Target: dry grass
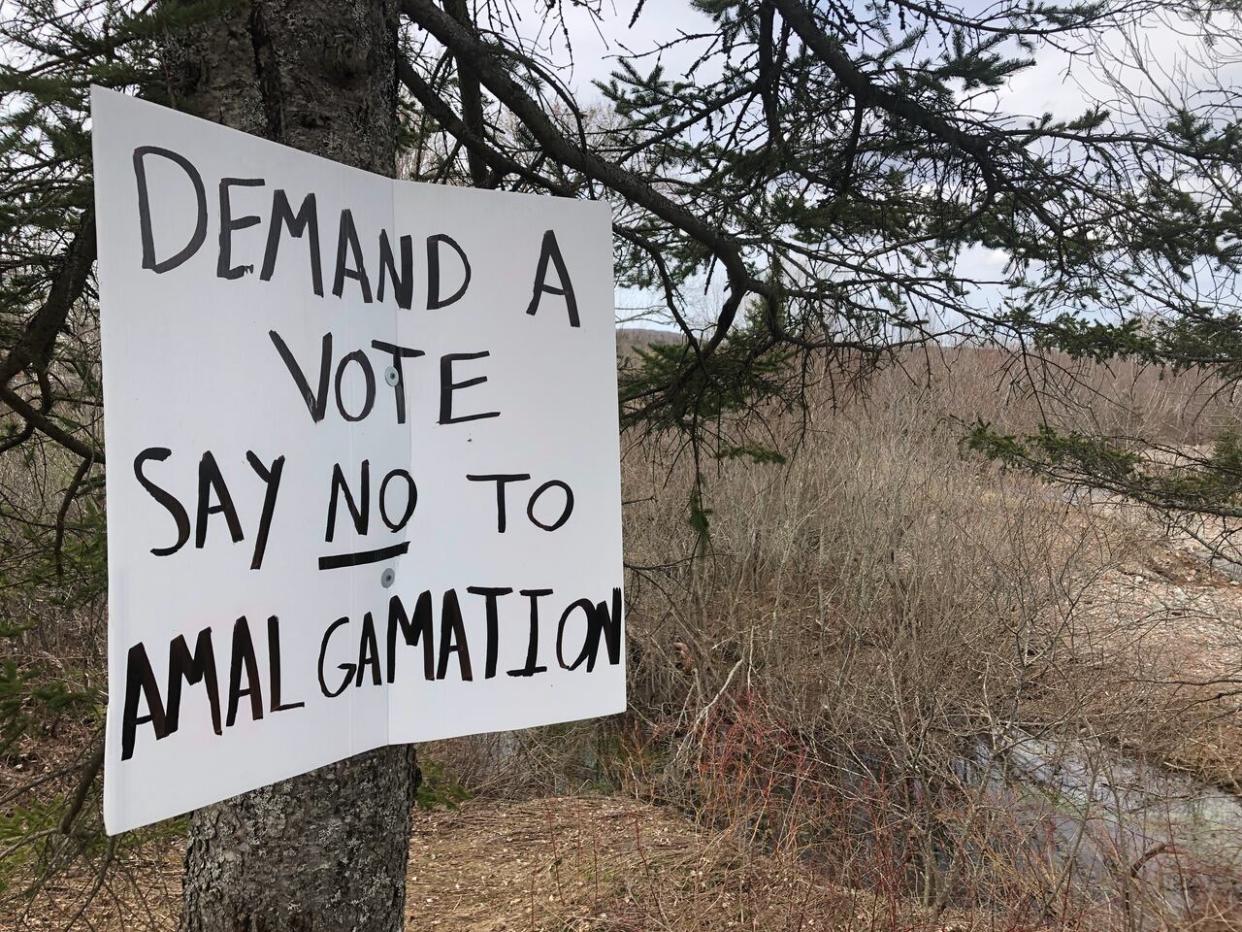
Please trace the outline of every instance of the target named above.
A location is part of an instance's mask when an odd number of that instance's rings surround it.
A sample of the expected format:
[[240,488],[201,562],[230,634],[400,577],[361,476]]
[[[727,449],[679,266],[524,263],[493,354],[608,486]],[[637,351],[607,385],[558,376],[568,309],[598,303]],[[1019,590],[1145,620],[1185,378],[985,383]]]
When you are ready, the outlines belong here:
[[[1034,400],[1005,402],[987,354],[949,353],[917,360],[931,385],[892,372],[872,379],[865,398],[842,397],[813,411],[792,466],[721,461],[706,480],[712,533],[705,547],[685,518],[692,474],[684,451],[668,439],[637,438],[627,450],[625,499],[631,665],[631,713],[621,728],[589,725],[525,736],[480,761],[469,741],[442,750],[462,774],[493,792],[613,784],[691,815],[706,830],[746,838],[753,848],[796,856],[845,884],[937,910],[971,907],[1003,927],[1188,927],[1231,921],[1240,898],[1238,849],[1170,859],[1143,835],[1093,839],[1102,853],[1087,867],[1073,857],[1083,842],[1058,837],[1047,802],[992,790],[1011,765],[1003,750],[1016,734],[1072,737],[1093,773],[1106,774],[1117,752],[1190,771],[1216,784],[1236,779],[1242,735],[1235,700],[1176,684],[1196,656],[1218,674],[1238,673],[1242,604],[1226,581],[1201,563],[1185,567],[1181,587],[1151,571],[1140,584],[1132,568],[1183,560],[1141,515],[1102,507],[961,455],[961,422],[983,417],[1020,431],[1041,417]],[[1066,394],[1041,399],[1045,414],[1073,427],[1077,418],[1114,417],[1116,431],[1148,430],[1170,443],[1199,443],[1225,414],[1189,380],[1096,371],[1059,372]],[[1082,400],[1100,392],[1128,395],[1128,420],[1103,399],[1094,412]],[[763,441],[792,427],[778,418],[754,429]],[[1166,902],[1171,873],[1186,887],[1176,904]]]
[[[1236,421],[1236,406],[1186,377],[1164,378],[1136,368],[1056,367],[1030,374],[988,351],[950,351],[905,359],[904,366],[824,398],[803,426],[780,416],[751,426],[756,439],[799,439],[798,454],[789,465],[713,462],[705,481],[712,534],[704,543],[686,518],[693,475],[684,450],[670,437],[627,437],[624,468],[631,712],[622,719],[437,744],[424,750],[431,798],[477,797],[459,811],[438,809],[418,819],[410,877],[411,927],[453,929],[947,929],[1221,930],[1242,927],[1242,841],[1205,854],[1181,843],[1162,846],[1160,830],[1113,839],[1095,823],[1066,838],[1063,805],[1011,784],[1015,735],[1067,742],[1067,767],[1080,754],[1094,773],[1109,776],[1121,751],[1143,764],[1166,764],[1219,785],[1238,781],[1242,748],[1237,699],[1201,682],[1242,674],[1242,599],[1239,588],[1124,502],[1093,503],[962,455],[962,423],[981,418],[1020,432],[1045,417],[1064,426],[1088,424],[1120,434],[1151,432],[1172,446],[1201,444]],[[164,906],[139,908],[129,895],[99,896],[86,917],[102,930],[132,906],[131,928],[168,928],[175,911],[176,840],[164,837],[121,853],[115,864],[169,881],[147,893]],[[55,928],[92,887],[98,852],[28,911],[32,928]],[[56,635],[31,647],[91,669],[100,644]],[[1009,390],[1015,378],[1045,389],[1039,396]],[[1103,852],[1088,864],[1074,856],[1085,847]],[[0,786],[16,784],[11,761]]]

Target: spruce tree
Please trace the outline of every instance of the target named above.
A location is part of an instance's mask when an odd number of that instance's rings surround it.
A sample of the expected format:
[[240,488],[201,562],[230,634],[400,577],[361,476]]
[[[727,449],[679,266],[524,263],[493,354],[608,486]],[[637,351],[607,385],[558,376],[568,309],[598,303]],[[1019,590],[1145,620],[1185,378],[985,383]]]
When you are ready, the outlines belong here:
[[[102,421],[94,280],[94,229],[86,99],[91,82],[116,88],[348,163],[425,180],[611,201],[618,284],[654,294],[681,340],[649,351],[622,385],[626,424],[683,434],[695,455],[785,456],[730,434],[732,420],[768,404],[798,408],[813,377],[834,362],[853,373],[935,344],[997,345],[1036,375],[1069,360],[1133,359],[1152,367],[1194,371],[1227,391],[1242,375],[1242,312],[1237,303],[1242,142],[1236,89],[1210,81],[1153,98],[1119,80],[1072,117],[1010,112],[1002,91],[1043,54],[1089,57],[1108,39],[1164,18],[1198,39],[1203,56],[1237,54],[1237,12],[1231,1],[1111,0],[1064,4],[1004,0],[985,9],[938,0],[693,0],[707,24],[699,36],[669,36],[664,51],[694,50],[690,74],[670,74],[657,57],[619,50],[612,76],[596,88],[571,87],[514,24],[529,5],[458,0],[166,0],[160,2],[17,0],[5,6],[0,96],[0,462],[0,577],[13,605],[42,604],[37,623],[103,611]],[[384,930],[398,927],[414,768],[405,753],[391,749],[208,809],[193,818],[184,928],[197,930],[294,928]],[[1177,512],[1242,517],[1242,456],[1237,438],[1223,434],[1211,452],[1170,464],[1141,455],[1151,439],[1050,423],[1024,434],[981,423],[964,432],[972,447],[1009,463]],[[20,847],[39,853],[42,877],[82,856],[109,865],[117,852],[98,838],[98,753],[86,746]],[[58,708],[96,715],[103,697],[94,682],[57,680],[9,665],[0,677],[1,749]],[[658,16],[657,5],[637,0],[625,17],[596,1],[588,6],[623,34],[626,19]],[[965,260],[981,249],[1003,257],[986,275]],[[535,5],[559,35],[560,0]],[[706,534],[709,508],[696,492],[691,517]],[[0,637],[28,638],[23,624],[5,624]],[[705,283],[721,300],[702,309]]]

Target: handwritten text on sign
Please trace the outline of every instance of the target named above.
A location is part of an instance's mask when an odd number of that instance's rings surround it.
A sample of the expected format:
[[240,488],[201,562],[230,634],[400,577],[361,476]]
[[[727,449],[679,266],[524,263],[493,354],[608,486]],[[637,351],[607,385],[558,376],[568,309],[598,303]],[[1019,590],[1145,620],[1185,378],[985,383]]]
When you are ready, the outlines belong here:
[[111,833],[145,824],[386,744],[532,726],[618,712],[625,707],[619,476],[609,214],[599,203],[396,182],[110,92],[95,90],[93,112],[105,392],[110,596],[110,663],[105,815]]

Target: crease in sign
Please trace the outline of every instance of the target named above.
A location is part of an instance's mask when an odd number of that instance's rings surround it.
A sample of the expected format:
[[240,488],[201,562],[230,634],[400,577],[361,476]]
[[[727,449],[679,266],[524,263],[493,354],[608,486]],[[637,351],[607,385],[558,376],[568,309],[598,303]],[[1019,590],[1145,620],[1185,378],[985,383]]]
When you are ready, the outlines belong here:
[[614,713],[625,707],[619,458],[609,216],[604,204],[392,181],[96,88],[93,115],[100,259],[109,528],[109,692],[104,817],[110,833],[146,824],[386,744],[510,729]]

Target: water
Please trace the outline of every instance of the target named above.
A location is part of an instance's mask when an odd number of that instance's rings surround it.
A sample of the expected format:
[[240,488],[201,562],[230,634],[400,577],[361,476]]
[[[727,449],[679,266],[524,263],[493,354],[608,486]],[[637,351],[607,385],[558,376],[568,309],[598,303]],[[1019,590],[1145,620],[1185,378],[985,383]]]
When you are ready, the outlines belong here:
[[1183,774],[1136,760],[1111,747],[1078,738],[1036,736],[1013,728],[992,740],[977,743],[976,760],[966,769],[985,783],[992,800],[1007,807],[1031,833],[1031,839],[1079,889],[1094,889],[1102,896],[1118,897],[1135,914],[1186,916],[1198,914],[1207,902],[1242,903],[1242,798]]

